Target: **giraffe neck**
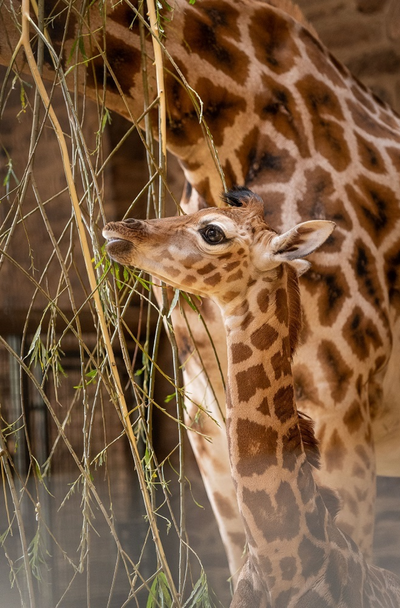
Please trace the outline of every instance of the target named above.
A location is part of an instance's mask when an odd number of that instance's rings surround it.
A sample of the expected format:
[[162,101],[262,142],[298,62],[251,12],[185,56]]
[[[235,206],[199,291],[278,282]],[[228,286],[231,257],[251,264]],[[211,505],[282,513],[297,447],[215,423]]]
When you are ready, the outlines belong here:
[[313,539],[318,538],[320,547],[327,543],[326,530],[327,513],[314,482],[311,468],[302,442],[300,424],[294,398],[291,358],[297,331],[294,316],[300,314],[297,305],[298,293],[286,288],[288,279],[285,269],[272,294],[266,283],[250,291],[246,304],[239,307],[231,306],[223,311],[227,332],[228,358],[228,392],[227,429],[232,476],[236,486],[239,508],[244,521],[250,557],[254,562],[254,567],[267,592],[273,597],[286,592],[288,599],[310,583],[299,562],[313,545]]

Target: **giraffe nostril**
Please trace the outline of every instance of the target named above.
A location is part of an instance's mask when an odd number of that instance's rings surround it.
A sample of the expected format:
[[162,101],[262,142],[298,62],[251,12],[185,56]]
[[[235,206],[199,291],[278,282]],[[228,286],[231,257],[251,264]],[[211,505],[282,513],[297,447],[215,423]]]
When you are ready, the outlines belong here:
[[127,218],[123,220],[122,219],[122,223],[127,224],[129,226],[134,224],[138,222],[139,221],[133,218]]

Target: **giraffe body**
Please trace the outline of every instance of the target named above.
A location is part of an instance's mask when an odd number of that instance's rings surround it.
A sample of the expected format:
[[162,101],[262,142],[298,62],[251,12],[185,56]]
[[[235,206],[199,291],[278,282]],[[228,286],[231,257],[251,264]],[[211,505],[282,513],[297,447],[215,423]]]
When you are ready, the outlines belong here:
[[240,208],[221,210],[206,209],[188,216],[146,221],[127,220],[106,225],[102,234],[108,239],[107,250],[112,258],[121,263],[140,267],[173,286],[214,300],[221,310],[227,337],[228,370],[226,423],[231,470],[248,545],[248,557],[240,575],[232,603],[232,607],[261,606],[270,607],[349,608],[398,606],[400,601],[400,583],[393,574],[370,566],[354,542],[338,528],[328,507],[330,500],[336,506],[331,494],[315,483],[313,470],[319,463],[319,454],[310,421],[297,413],[291,361],[300,330],[300,302],[297,273],[308,269],[308,263],[302,259],[328,238],[333,228],[332,222],[312,221],[301,224],[279,236],[265,224],[262,201],[245,188],[226,195],[226,200]]
[[[313,269],[304,276],[301,286],[305,328],[294,361],[295,391],[301,409],[314,418],[321,451],[320,480],[339,491],[344,506],[338,517],[341,525],[367,554],[371,552],[376,471],[382,475],[400,475],[400,376],[398,369],[400,346],[400,118],[349,74],[322,45],[299,12],[288,0],[203,0],[192,6],[185,0],[176,0],[172,20],[165,24],[165,45],[174,63],[167,61],[166,88],[168,111],[167,140],[170,151],[179,158],[189,185],[181,205],[187,213],[218,202],[221,182],[191,99],[174,73],[175,65],[204,103],[203,114],[215,142],[228,187],[242,182],[266,200],[265,215],[269,222],[283,231],[302,220],[321,219],[334,220],[338,226],[324,253],[313,254]],[[128,118],[138,118],[144,110],[138,21],[129,5],[107,3],[106,31],[96,3],[90,7],[91,32],[80,31],[74,11],[69,15],[68,28],[63,27],[67,11],[52,16],[51,36],[57,51],[63,36],[67,38],[60,65],[69,70],[68,58],[78,36],[87,39],[86,56],[76,76],[82,91]],[[238,569],[244,541],[239,519],[231,514],[235,508],[224,433],[202,415],[203,431],[214,439],[210,445],[197,436],[191,439],[228,554],[232,574]],[[201,402],[222,423],[224,394],[212,347],[204,338],[204,330],[193,311],[187,311],[201,359],[189,338],[186,326],[176,310],[173,314],[177,336],[185,361],[185,379],[192,398],[187,405],[190,418],[198,414],[193,402]],[[213,336],[223,368],[227,367],[219,309],[211,301],[203,305],[203,316]],[[7,64],[19,36],[12,24],[14,10],[2,12],[7,43],[0,45],[1,61]],[[98,50],[105,45],[110,68],[106,68],[107,94],[96,89],[104,80],[104,64]],[[43,74],[51,78],[55,70],[46,59]],[[152,57],[152,44],[148,39],[147,53]],[[89,64],[90,69],[84,78],[82,68]],[[75,82],[75,74],[70,70],[71,83]]]

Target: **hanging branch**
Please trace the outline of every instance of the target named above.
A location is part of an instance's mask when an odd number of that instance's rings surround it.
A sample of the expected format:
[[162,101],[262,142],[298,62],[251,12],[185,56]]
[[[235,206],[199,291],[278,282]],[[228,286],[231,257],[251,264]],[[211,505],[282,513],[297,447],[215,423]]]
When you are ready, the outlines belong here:
[[156,547],[170,590],[175,606],[179,605],[178,597],[163,547],[149,496],[143,471],[137,444],[129,417],[129,411],[125,400],[106,322],[98,290],[94,269],[91,261],[92,257],[89,247],[71,168],[70,160],[67,145],[63,132],[44,85],[31,47],[29,35],[29,26],[31,22],[29,0],[22,0],[22,27],[21,36],[13,56],[23,47],[30,71],[52,124],[59,145],[64,171],[73,208],[83,256],[88,278],[109,363],[115,391],[115,396],[122,414],[124,428],[128,438],[138,476],[147,515]]

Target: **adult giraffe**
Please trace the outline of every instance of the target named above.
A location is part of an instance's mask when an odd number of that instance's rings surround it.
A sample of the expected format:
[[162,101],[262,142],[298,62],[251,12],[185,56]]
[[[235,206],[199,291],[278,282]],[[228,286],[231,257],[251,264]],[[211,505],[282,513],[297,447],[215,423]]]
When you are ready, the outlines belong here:
[[[400,119],[351,76],[320,43],[292,3],[277,0],[270,4],[253,0],[202,0],[191,6],[184,0],[175,0],[173,18],[166,26],[165,44],[176,65],[204,102],[204,115],[214,139],[228,187],[236,183],[245,184],[268,201],[265,216],[279,231],[307,219],[332,219],[338,227],[326,248],[331,255],[314,254],[313,268],[301,281],[304,314],[304,329],[294,368],[297,397],[301,409],[314,418],[322,456],[321,477],[326,485],[336,488],[344,501],[338,523],[352,535],[366,555],[371,551],[375,473],[398,475],[400,423],[396,395],[400,388],[396,360],[400,352],[400,286],[397,266],[400,260]],[[237,570],[244,544],[228,467],[226,441],[217,401],[223,407],[223,390],[213,351],[201,327],[193,318],[193,332],[207,376],[197,355],[187,358],[185,371],[188,390],[221,421],[220,429],[204,416],[196,419],[204,432],[214,438],[211,446],[192,433],[192,444],[226,545],[232,573]],[[104,77],[104,65],[98,48],[106,48],[108,61],[106,104],[126,117],[139,117],[143,107],[141,64],[138,29],[132,9],[126,4],[108,5],[105,34],[103,17],[95,3],[86,17],[91,32],[84,36],[87,69],[85,81],[82,68],[78,81],[95,100]],[[194,211],[206,204],[219,204],[220,178],[210,154],[190,98],[175,74],[166,71],[169,149],[180,159],[188,184],[182,206],[185,211]],[[77,7],[69,13],[48,2],[52,23],[50,34],[58,51],[65,31],[67,42],[61,53],[61,64],[66,65],[78,31]],[[202,310],[219,352],[223,368],[226,364],[222,325],[215,305],[204,300]],[[3,3],[2,19],[7,36],[1,36],[1,61],[7,64],[18,37]],[[184,361],[193,347],[180,317],[176,321]],[[188,415],[194,419],[196,408],[188,401]],[[53,74],[50,64],[45,64],[45,77]]]

